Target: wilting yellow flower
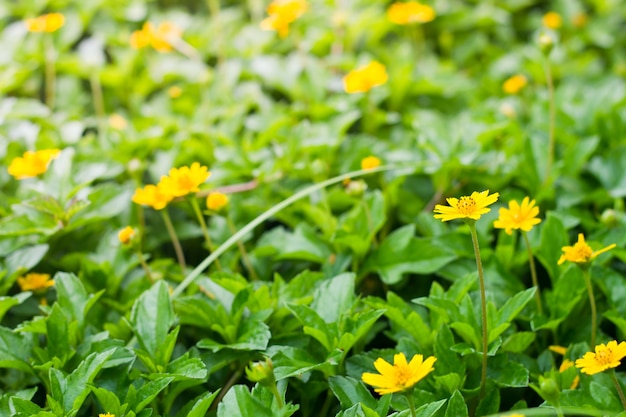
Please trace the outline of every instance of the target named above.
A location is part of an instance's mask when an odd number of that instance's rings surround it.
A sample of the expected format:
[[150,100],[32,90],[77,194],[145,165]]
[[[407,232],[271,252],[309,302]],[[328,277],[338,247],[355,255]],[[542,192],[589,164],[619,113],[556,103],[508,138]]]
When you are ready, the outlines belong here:
[[132,34],[129,42],[132,47],[136,49],[141,49],[151,45],[156,50],[160,52],[170,52],[173,48],[171,43],[182,36],[182,30],[170,22],[163,22],[156,27],[150,22],[146,22],[141,30],[134,31]]
[[376,168],[380,166],[382,161],[378,158],[374,156],[369,156],[367,157],[362,159],[361,162],[361,169],[363,170],[367,170]]
[[547,348],[551,351],[561,355],[565,355],[567,348],[562,346],[556,345],[551,345]]
[[277,31],[280,37],[283,38],[287,36],[289,32],[289,25],[304,13],[308,8],[308,2],[304,0],[275,0],[267,8],[268,17],[263,20],[260,24],[262,29],[267,30]]
[[344,88],[347,93],[360,93],[368,91],[374,87],[385,84],[388,79],[388,75],[386,71],[386,67],[382,64],[376,61],[372,61],[366,65],[351,71],[343,78],[343,82]]
[[489,194],[489,189],[482,192],[474,192],[469,196],[464,196],[459,199],[455,198],[447,198],[448,206],[440,205],[436,205],[434,210],[435,214],[434,217],[443,221],[447,221],[456,219],[467,218],[477,220],[484,214],[488,213],[491,209],[486,207],[497,201],[500,193]]
[[43,15],[34,18],[27,19],[24,21],[28,31],[33,32],[47,32],[51,33],[56,31],[64,25],[65,19],[64,15],[60,13],[51,13]]
[[602,372],[602,371],[619,366],[622,358],[626,357],[626,342],[622,342],[618,345],[615,340],[604,344],[597,345],[595,348],[595,352],[586,352],[582,358],[576,360],[575,365],[577,368],[581,368],[581,372],[591,375]]
[[510,94],[516,94],[524,88],[527,84],[527,79],[524,75],[518,74],[507,79],[503,84],[502,88],[505,93]]
[[35,291],[45,289],[54,285],[54,280],[52,280],[49,274],[34,273],[30,273],[20,278],[19,277],[17,281],[21,291]]
[[126,226],[126,227],[119,231],[118,234],[119,241],[123,244],[128,244],[135,235],[135,230],[130,226]]
[[206,205],[209,210],[215,211],[219,211],[227,205],[229,200],[227,195],[223,193],[219,192],[211,192],[207,197],[206,201]]
[[536,217],[539,213],[539,208],[535,206],[535,200],[529,201],[529,197],[525,197],[520,205],[514,200],[509,202],[509,208],[499,208],[499,218],[494,223],[494,228],[504,229],[507,234],[511,235],[513,229],[519,230],[520,229],[526,232],[530,231],[533,226],[541,222],[541,219]]
[[171,86],[167,91],[168,95],[172,98],[177,98],[181,96],[182,92],[182,88],[178,86]]
[[403,25],[414,23],[425,23],[434,20],[436,14],[433,8],[427,5],[422,4],[416,1],[410,1],[408,2],[398,2],[391,5],[387,11],[388,19],[393,23]]
[[422,354],[414,355],[408,364],[404,353],[394,354],[394,364],[392,365],[380,357],[373,363],[379,374],[367,373],[362,373],[362,380],[366,383],[375,387],[375,391],[382,395],[408,390],[434,370],[433,365],[437,357],[431,356],[424,360]]
[[604,248],[594,252],[589,245],[585,241],[584,235],[580,232],[578,235],[578,241],[572,246],[561,247],[563,252],[558,262],[559,266],[566,261],[573,262],[579,264],[586,264],[592,260],[600,254],[616,247],[616,244],[612,244]]
[[199,191],[199,186],[206,181],[210,174],[206,166],[201,166],[198,162],[194,162],[190,167],[184,166],[180,168],[171,168],[167,176],[162,176],[158,185],[161,190],[165,193],[172,196],[177,197],[186,195],[190,193],[194,193]]
[[147,185],[143,188],[137,188],[132,198],[132,201],[137,204],[149,206],[156,210],[160,210],[166,207],[166,205],[175,197],[171,194],[167,193],[159,186],[150,184],[152,185]]
[[557,29],[561,27],[562,23],[562,19],[560,15],[557,13],[552,11],[545,14],[542,19],[542,22],[545,27],[552,29]]
[[22,157],[17,157],[12,160],[8,168],[8,173],[17,179],[31,178],[46,172],[50,161],[56,158],[61,151],[58,149],[45,149],[47,150],[33,151],[28,151],[24,153]]

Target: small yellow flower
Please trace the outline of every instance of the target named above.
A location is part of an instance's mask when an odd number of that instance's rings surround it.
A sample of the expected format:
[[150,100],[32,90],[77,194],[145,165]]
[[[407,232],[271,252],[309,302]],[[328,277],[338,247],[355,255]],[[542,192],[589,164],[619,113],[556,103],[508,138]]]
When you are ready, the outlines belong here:
[[622,342],[618,345],[615,340],[604,344],[597,345],[595,348],[595,352],[586,352],[582,358],[576,360],[575,365],[577,368],[581,368],[581,372],[590,375],[602,372],[608,369],[616,367],[620,365],[621,361],[626,355],[626,342]]
[[393,23],[401,25],[405,25],[413,23],[426,23],[432,21],[437,16],[433,8],[427,5],[422,4],[416,1],[410,1],[408,2],[397,2],[391,5],[387,11],[387,18]]
[[555,345],[551,345],[547,348],[551,351],[561,355],[565,355],[567,350],[567,348],[562,346]]
[[285,38],[289,32],[289,25],[302,15],[308,8],[308,2],[304,0],[274,0],[267,8],[268,17],[263,20],[260,25],[263,30],[268,30],[277,31],[281,38]]
[[118,236],[119,240],[122,244],[128,244],[135,235],[135,230],[130,226],[126,226],[126,227],[118,232]]
[[558,262],[559,266],[566,261],[573,262],[579,264],[586,264],[598,256],[598,255],[616,247],[616,244],[612,244],[604,248],[594,252],[589,245],[585,241],[584,235],[580,232],[578,235],[578,241],[572,246],[561,247],[563,252]]
[[128,125],[128,123],[126,119],[122,116],[116,113],[115,113],[110,116],[108,120],[109,124],[113,129],[120,130],[124,130]]
[[557,13],[553,11],[552,11],[545,14],[542,19],[542,22],[545,27],[552,29],[557,29],[561,27],[562,25],[562,20],[561,16]]
[[394,363],[393,365],[380,358],[375,361],[374,365],[379,374],[367,373],[362,373],[362,380],[366,383],[375,387],[375,391],[382,395],[408,390],[434,370],[433,365],[437,357],[431,356],[424,360],[422,354],[414,355],[408,364],[404,353],[394,354]]
[[47,150],[33,151],[28,151],[24,153],[22,157],[17,157],[12,160],[8,168],[8,173],[17,179],[21,179],[30,178],[46,172],[50,161],[56,158],[61,151],[58,149],[45,149]]
[[514,414],[510,414],[505,416],[506,417],[526,417],[523,414],[515,413]]
[[106,414],[99,414],[99,417],[115,417],[115,415],[113,414],[111,414],[107,412]]
[[174,196],[166,192],[159,186],[150,184],[152,185],[147,185],[143,188],[137,188],[132,198],[132,201],[137,204],[149,206],[156,210],[160,210],[166,207],[169,202],[173,200]]
[[524,75],[518,74],[509,78],[504,82],[502,87],[503,91],[507,94],[516,94],[520,92],[527,84],[527,79]]
[[347,93],[361,93],[369,91],[374,87],[382,85],[386,83],[388,79],[388,75],[386,71],[386,67],[382,64],[376,61],[372,61],[366,65],[351,71],[343,78],[343,82],[344,88]]
[[33,32],[46,32],[50,33],[56,31],[64,25],[65,19],[64,15],[60,13],[51,13],[43,15],[34,18],[27,19],[24,21],[28,31]]
[[219,211],[227,205],[229,200],[227,195],[223,193],[219,192],[212,192],[207,196],[206,203],[207,209],[217,212]]
[[30,273],[20,278],[19,277],[17,281],[21,291],[35,291],[45,289],[54,285],[54,280],[52,280],[49,274],[34,273]]
[[131,46],[136,49],[141,49],[150,46],[160,52],[168,52],[173,49],[172,44],[177,39],[182,36],[182,30],[172,23],[170,22],[164,22],[155,27],[151,22],[146,22],[141,30],[134,31],[131,35],[129,42]]
[[158,186],[166,194],[176,197],[182,196],[199,191],[199,186],[207,180],[210,175],[207,166],[201,166],[198,162],[194,162],[190,167],[184,166],[180,168],[173,168],[169,171],[168,176],[162,176]]
[[529,201],[529,197],[525,197],[520,205],[514,200],[509,202],[509,208],[499,208],[499,218],[494,223],[494,228],[504,229],[507,234],[511,235],[513,229],[519,230],[520,229],[526,232],[530,231],[533,226],[541,222],[541,219],[536,217],[539,213],[539,208],[535,206],[535,200]]
[[374,156],[369,156],[367,157],[362,159],[361,162],[361,169],[363,170],[367,170],[376,168],[380,166],[382,161],[378,158]]
[[167,92],[171,99],[172,98],[177,98],[181,96],[183,91],[181,87],[177,86],[171,86],[167,91]]
[[436,219],[440,219],[445,222],[450,220],[466,218],[477,220],[484,214],[492,210],[486,207],[497,201],[500,193],[489,194],[489,189],[482,192],[474,192],[469,196],[464,196],[459,199],[455,198],[448,198],[447,201],[450,206],[436,205],[434,210]]

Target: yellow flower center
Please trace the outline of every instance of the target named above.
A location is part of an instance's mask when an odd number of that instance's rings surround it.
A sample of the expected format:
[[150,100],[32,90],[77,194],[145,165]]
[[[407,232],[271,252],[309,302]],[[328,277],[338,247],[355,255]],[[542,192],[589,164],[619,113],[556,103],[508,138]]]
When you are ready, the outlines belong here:
[[458,203],[457,209],[461,214],[465,215],[469,215],[473,213],[476,209],[476,204],[475,200],[468,196],[465,196],[461,197]]
[[396,365],[393,366],[396,368],[396,379],[397,385],[402,386],[406,386],[408,382],[412,375],[410,368],[406,367],[400,367]]
[[611,363],[613,358],[612,357],[612,353],[610,349],[604,349],[597,352],[596,353],[595,358],[598,363],[602,365],[607,365]]
[[592,250],[588,245],[584,244],[582,245],[575,245],[574,251],[575,249],[576,258],[581,260],[586,261],[590,259],[592,254]]

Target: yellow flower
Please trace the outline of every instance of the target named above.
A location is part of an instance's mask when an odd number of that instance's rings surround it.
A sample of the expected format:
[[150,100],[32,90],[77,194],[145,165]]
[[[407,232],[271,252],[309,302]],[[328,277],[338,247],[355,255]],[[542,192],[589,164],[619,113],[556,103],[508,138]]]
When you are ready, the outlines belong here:
[[507,79],[503,84],[502,88],[505,93],[510,94],[516,94],[524,88],[527,84],[527,79],[524,75],[518,74]]
[[555,345],[551,345],[547,348],[551,351],[561,355],[565,355],[567,350],[567,348],[562,346]]
[[160,52],[168,52],[172,50],[172,43],[178,38],[182,37],[182,30],[170,22],[163,22],[156,27],[150,22],[146,22],[141,30],[134,31],[132,34],[129,42],[131,46],[136,49],[141,49],[151,45],[156,50]]
[[118,236],[119,240],[122,244],[128,244],[135,235],[135,230],[130,226],[126,226],[126,227],[118,232]]
[[214,211],[218,212],[227,205],[229,200],[227,195],[220,192],[212,192],[207,196],[206,203],[208,209]]
[[178,86],[171,86],[167,91],[168,95],[172,98],[177,98],[181,96],[182,92],[182,88]]
[[107,412],[106,414],[99,414],[99,417],[115,417],[115,415],[113,414],[111,414]]
[[579,264],[586,264],[592,260],[600,254],[616,247],[616,244],[612,244],[604,248],[594,252],[586,242],[583,233],[578,233],[578,241],[572,246],[561,247],[563,252],[558,262],[559,266],[566,261],[573,262]]
[[54,280],[49,279],[51,278],[49,274],[30,273],[20,278],[19,277],[17,281],[21,291],[35,291],[45,289],[54,285]]
[[575,365],[577,368],[581,368],[581,372],[591,375],[601,372],[610,368],[614,368],[620,365],[620,360],[626,356],[626,342],[622,342],[618,345],[615,340],[604,344],[597,345],[595,348],[595,352],[586,352],[582,358],[576,360]]
[[489,194],[489,189],[482,192],[473,192],[471,196],[464,196],[459,199],[455,198],[448,198],[447,201],[450,206],[436,205],[434,210],[436,219],[440,219],[445,222],[450,220],[466,218],[477,220],[484,214],[488,213],[491,209],[486,207],[497,201],[500,193]]
[[561,27],[562,23],[562,19],[560,15],[557,13],[552,11],[545,14],[542,19],[542,22],[545,27],[552,29],[557,29]]
[[415,1],[410,1],[408,2],[398,2],[391,5],[387,11],[388,19],[393,23],[403,25],[414,23],[425,23],[434,20],[436,14],[433,8]]
[[25,24],[28,31],[33,32],[47,32],[51,33],[56,31],[64,25],[65,19],[63,14],[59,13],[52,13],[48,14],[42,15],[35,18],[26,19]]
[[374,156],[369,156],[367,157],[362,159],[361,162],[361,168],[362,170],[366,170],[373,169],[381,165],[381,160],[378,158]]
[[343,79],[344,90],[348,93],[360,93],[368,91],[374,87],[385,84],[388,80],[388,76],[384,65],[376,61],[373,61],[366,65],[351,71]]
[[33,151],[28,151],[24,153],[22,157],[17,157],[12,160],[8,168],[8,173],[17,179],[21,179],[30,178],[46,172],[50,161],[56,158],[61,151],[58,149],[45,149],[47,150]]
[[128,123],[126,119],[122,116],[116,113],[114,113],[109,117],[108,121],[110,126],[115,129],[118,130],[124,130],[128,125]]
[[434,370],[433,365],[436,359],[433,355],[423,361],[423,355],[414,355],[408,364],[404,353],[394,354],[394,364],[392,365],[380,357],[373,363],[379,374],[367,373],[362,373],[362,380],[366,383],[375,387],[375,391],[382,395],[408,390]]
[[280,37],[283,38],[287,36],[289,32],[289,25],[304,13],[308,8],[308,3],[304,0],[275,0],[268,6],[267,11],[269,16],[260,23],[260,27],[264,30],[268,30],[277,31]]
[[206,166],[201,166],[198,162],[194,162],[190,167],[184,166],[180,168],[173,168],[169,171],[168,176],[162,176],[158,186],[166,194],[176,197],[182,196],[199,191],[199,186],[206,181],[210,174]]
[[520,229],[526,232],[530,231],[533,226],[541,222],[541,219],[536,217],[539,213],[539,208],[535,206],[535,200],[529,201],[529,197],[525,197],[520,205],[514,200],[509,202],[509,208],[499,208],[499,218],[494,223],[494,228],[504,229],[507,234],[511,235],[513,229]]
[[514,413],[515,414],[511,414],[504,416],[507,417],[526,417],[522,414]]
[[137,204],[150,206],[156,210],[160,210],[166,207],[166,205],[175,197],[168,193],[164,192],[160,186],[152,185],[147,185],[143,188],[137,188],[132,198],[132,201]]

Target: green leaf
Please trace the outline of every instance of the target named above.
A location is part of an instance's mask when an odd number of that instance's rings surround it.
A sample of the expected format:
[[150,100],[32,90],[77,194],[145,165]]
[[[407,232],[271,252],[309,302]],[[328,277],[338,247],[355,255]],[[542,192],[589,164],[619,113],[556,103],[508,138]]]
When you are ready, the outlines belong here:
[[[133,407],[131,404],[131,409],[135,410],[136,413],[142,410],[152,402],[157,395],[171,383],[175,379],[172,377],[164,377],[149,382],[145,384],[140,388],[136,392],[136,403]],[[126,402],[130,403],[127,398]]]
[[446,400],[440,400],[435,402],[429,403],[417,408],[416,413],[416,417],[431,417],[435,415],[443,406],[446,402]]
[[12,416],[18,415],[31,416],[37,415],[44,410],[29,400],[28,400],[13,396],[9,400]]
[[12,296],[4,296],[0,297],[0,322],[10,308],[11,309],[14,306],[18,305],[22,303],[33,294],[30,292],[22,292]]
[[358,403],[353,405],[349,408],[343,411],[340,411],[335,417],[380,417],[380,414],[375,410],[362,404]]
[[23,336],[15,333],[4,327],[0,326],[0,368],[11,368],[20,370],[25,372],[32,373],[32,369],[29,362],[32,349],[32,344],[30,340]]
[[96,397],[102,408],[108,412],[116,416],[123,415],[125,410],[128,406],[126,404],[122,407],[119,399],[116,394],[104,388],[100,387],[91,387],[92,391]]
[[504,341],[502,345],[502,351],[507,352],[517,353],[521,353],[525,351],[536,338],[536,333],[532,332],[518,332],[511,335],[506,339]]
[[258,399],[253,397],[246,386],[240,385],[234,385],[226,394],[218,406],[217,413],[217,417],[276,417],[271,409],[271,405],[264,404]]
[[311,306],[326,323],[332,323],[337,322],[343,313],[349,310],[355,299],[354,293],[355,287],[355,273],[344,273],[331,279],[322,281],[319,285],[314,294],[314,300]]
[[49,245],[45,244],[41,244],[39,245],[27,246],[14,251],[6,257],[6,269],[12,274],[16,272],[29,270],[35,267],[43,258],[49,250]]
[[221,390],[216,390],[214,393],[208,392],[202,394],[188,402],[176,415],[178,417],[205,417],[209,408]]
[[568,240],[568,235],[560,219],[551,212],[547,212],[546,219],[542,222],[541,235],[541,243],[539,248],[536,252],[536,255],[546,269],[553,284],[555,283],[560,274],[559,269],[558,261],[562,253],[561,248],[570,244]]
[[461,393],[456,389],[453,394],[449,399],[447,409],[446,407],[445,417],[468,417],[468,411],[466,403],[464,398]]
[[322,240],[312,228],[304,223],[300,223],[292,233],[282,228],[276,228],[265,234],[259,243],[259,247],[268,246],[274,249],[276,260],[294,259],[297,260],[305,260],[318,263],[323,263],[328,259],[331,254],[331,250],[327,243]]
[[175,318],[166,282],[161,281],[157,281],[149,290],[144,292],[136,301],[133,306],[130,317],[130,322],[134,331],[141,348],[148,352],[154,358],[156,358],[160,347],[166,341],[170,327],[173,325]]
[[322,344],[329,353],[333,348],[334,334],[330,330],[328,326],[315,310],[307,306],[297,305],[287,305],[289,309],[303,325],[305,333],[309,334]]
[[169,364],[167,370],[167,374],[170,376],[174,376],[176,380],[206,380],[208,373],[205,365],[200,358],[190,358],[187,351],[184,355],[176,359]]
[[59,303],[55,303],[52,308],[50,313],[46,320],[46,326],[48,341],[47,347],[49,356],[50,358],[55,357],[60,359],[63,364],[66,361],[72,353],[70,343],[70,339],[68,327],[68,319],[65,315]]
[[351,377],[335,376],[331,376],[329,379],[329,385],[331,389],[343,408],[348,408],[354,404],[361,403],[367,406],[367,407],[375,409],[377,405],[377,403],[363,383]]
[[91,308],[104,292],[104,290],[98,292],[94,294],[89,294],[78,277],[71,273],[57,272],[54,277],[57,294],[57,301],[70,321],[77,321],[82,328],[87,314]]
[[488,366],[488,377],[494,379],[500,387],[527,387],[529,382],[529,370],[522,364],[514,361],[509,358],[508,355],[497,355],[494,357],[489,359]]

